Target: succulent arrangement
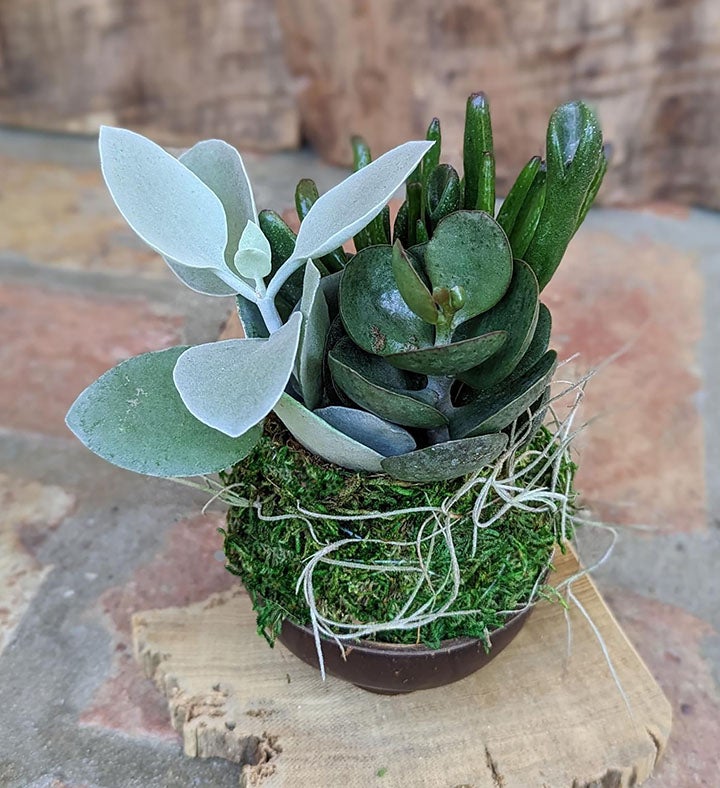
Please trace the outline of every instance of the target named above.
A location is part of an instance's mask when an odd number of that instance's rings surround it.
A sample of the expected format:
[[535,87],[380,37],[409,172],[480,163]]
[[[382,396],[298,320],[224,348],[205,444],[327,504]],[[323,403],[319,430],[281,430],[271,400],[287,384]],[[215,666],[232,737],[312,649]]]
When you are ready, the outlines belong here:
[[[200,142],[177,159],[143,136],[126,130],[103,127],[100,136],[102,170],[111,195],[133,231],[161,255],[180,280],[196,292],[215,297],[235,296],[246,337],[149,353],[124,361],[79,395],[66,417],[69,427],[93,452],[122,467],[150,475],[173,477],[210,474],[231,467],[248,455],[262,435],[264,419],[273,411],[296,440],[312,454],[341,467],[414,483],[458,478],[496,460],[507,446],[510,433],[522,429],[528,442],[541,426],[557,355],[549,348],[551,315],[539,299],[598,191],[607,165],[599,125],[593,111],[580,101],[563,105],[550,116],[545,162],[535,155],[526,164],[496,215],[495,210],[495,165],[489,107],[483,94],[474,94],[467,101],[462,175],[441,160],[441,130],[437,119],[429,125],[426,140],[405,143],[374,160],[362,138],[353,139],[355,172],[322,196],[311,180],[301,180],[295,193],[300,225],[297,236],[276,212],[258,211],[242,160],[236,149],[218,139]],[[404,183],[407,195],[391,227],[389,201]]]

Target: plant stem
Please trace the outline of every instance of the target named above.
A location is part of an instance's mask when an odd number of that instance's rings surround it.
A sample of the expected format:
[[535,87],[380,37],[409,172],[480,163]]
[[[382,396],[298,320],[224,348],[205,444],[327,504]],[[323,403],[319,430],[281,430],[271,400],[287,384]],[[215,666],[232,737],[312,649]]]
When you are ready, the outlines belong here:
[[[449,417],[454,410],[451,400],[451,389],[454,379],[450,376],[428,376],[428,382],[425,390],[430,391],[437,395],[437,401],[435,406],[444,416]],[[431,444],[435,444],[445,442],[449,440],[449,431],[447,426],[443,426],[428,431],[428,433]]]
[[282,327],[283,323],[272,298],[266,297],[259,300],[257,304],[264,322],[270,334]]

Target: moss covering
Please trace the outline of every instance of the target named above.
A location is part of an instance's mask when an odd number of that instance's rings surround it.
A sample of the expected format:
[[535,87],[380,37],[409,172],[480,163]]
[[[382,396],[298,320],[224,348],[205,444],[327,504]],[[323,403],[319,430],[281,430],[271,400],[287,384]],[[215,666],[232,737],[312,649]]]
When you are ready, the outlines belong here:
[[[346,470],[330,464],[302,449],[276,420],[267,420],[264,436],[251,454],[222,479],[237,495],[262,503],[263,516],[296,513],[298,504],[307,510],[328,514],[328,520],[312,520],[317,539],[326,544],[356,536],[411,543],[429,514],[419,512],[388,520],[336,521],[331,516],[439,505],[461,486],[463,479],[419,485],[387,477]],[[508,620],[500,611],[516,609],[527,601],[556,544],[560,516],[512,510],[493,526],[479,531],[476,555],[471,555],[473,526],[469,517],[477,492],[470,492],[452,508],[459,517],[451,532],[462,576],[460,592],[450,610],[481,610],[475,614],[443,617],[417,630],[394,630],[377,635],[374,639],[396,643],[422,643],[435,648],[442,640],[460,636],[482,637]],[[251,596],[257,613],[258,629],[272,643],[284,618],[306,626],[311,621],[303,593],[296,593],[296,585],[306,560],[322,546],[312,538],[306,522],[298,517],[274,522],[261,521],[255,508],[233,508],[229,510],[224,547],[229,570],[240,577]],[[314,571],[314,588],[319,612],[337,621],[349,623],[383,621],[400,611],[418,583],[419,574],[351,569],[320,563]],[[417,560],[415,547],[382,545],[359,541],[345,546],[335,558],[370,563]],[[435,538],[430,571],[441,601],[448,598],[451,583],[441,587],[451,561],[444,539]],[[415,607],[431,597],[431,588],[425,583],[416,598]],[[543,429],[534,440],[538,447],[551,438]],[[574,466],[568,462],[561,473],[573,475]],[[425,540],[422,548],[426,557],[431,544]]]

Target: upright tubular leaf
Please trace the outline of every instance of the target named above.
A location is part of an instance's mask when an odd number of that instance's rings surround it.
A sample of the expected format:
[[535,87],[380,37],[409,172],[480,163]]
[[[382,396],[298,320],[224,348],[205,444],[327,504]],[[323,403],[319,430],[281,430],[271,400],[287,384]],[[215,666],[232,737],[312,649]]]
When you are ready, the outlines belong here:
[[499,210],[496,219],[508,236],[512,233],[515,222],[529,190],[541,165],[542,161],[539,156],[533,156],[522,169]]
[[413,246],[420,242],[417,237],[418,224],[422,221],[421,217],[422,209],[422,184],[418,181],[413,181],[408,183],[407,188],[408,222],[408,245]]
[[594,112],[582,102],[573,102],[559,107],[551,115],[547,135],[547,183],[545,201],[538,227],[526,253],[525,259],[535,271],[541,290],[551,279],[578,225],[582,211],[601,165],[602,151],[602,134],[598,120]]
[[468,98],[466,109],[464,136],[463,161],[465,186],[464,207],[472,210],[479,209],[482,203],[488,204],[491,193],[494,211],[494,161],[492,170],[485,160],[485,153],[493,153],[493,141],[488,100],[484,93],[475,93]]
[[458,174],[453,167],[447,164],[442,164],[437,166],[430,176],[427,186],[427,208],[432,229],[447,215],[460,209],[462,204],[462,191]]
[[607,170],[608,164],[608,158],[604,147],[603,153],[599,163],[598,169],[596,173],[592,184],[586,196],[585,201],[581,209],[579,218],[577,224],[576,231],[584,221],[596,197]]
[[441,151],[441,128],[439,118],[433,118],[427,129],[426,135],[426,139],[434,142],[433,147],[426,153],[422,163],[422,177],[424,194],[427,195],[428,183],[431,176],[440,163]]
[[509,235],[510,244],[515,258],[524,258],[525,253],[534,235],[539,222],[544,205],[546,190],[546,172],[541,168],[537,173],[533,182],[526,195],[512,231]]

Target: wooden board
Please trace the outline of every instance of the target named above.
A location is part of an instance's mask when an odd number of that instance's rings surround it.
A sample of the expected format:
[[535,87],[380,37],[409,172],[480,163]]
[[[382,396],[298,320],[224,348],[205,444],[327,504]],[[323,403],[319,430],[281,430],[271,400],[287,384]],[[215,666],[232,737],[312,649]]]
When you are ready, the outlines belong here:
[[73,132],[95,133],[101,123],[132,127],[166,144],[189,145],[202,138],[219,137],[245,149],[272,150],[294,147],[299,143],[299,119],[291,80],[283,56],[280,30],[273,5],[263,0],[152,0],[1,0],[0,5],[0,124]]
[[303,128],[309,140],[331,161],[348,163],[352,157],[348,139],[352,133],[365,135],[377,153],[423,133],[434,115],[443,122],[443,147],[455,163],[459,157],[466,96],[481,89],[490,94],[501,195],[530,155],[543,153],[547,118],[556,104],[581,97],[597,107],[614,154],[600,199],[616,203],[662,200],[720,207],[720,156],[716,155],[716,129],[720,119],[720,3],[715,0],[602,0],[581,0],[559,3],[554,0],[518,0],[509,4],[492,0],[356,0],[350,3],[333,0],[276,0],[288,61],[298,81]]
[[[567,661],[567,629],[560,605],[541,602],[516,640],[488,666],[469,678],[443,688],[392,697],[371,694],[331,678],[323,684],[318,672],[304,665],[278,644],[272,651],[256,633],[253,611],[243,590],[217,595],[193,606],[138,613],[133,618],[134,650],[146,673],[168,698],[171,722],[182,736],[186,755],[200,757],[220,756],[242,764],[241,785],[268,788],[398,786],[418,788],[591,788],[636,786],[646,779],[666,746],[672,720],[669,703],[587,577],[573,584],[573,591],[599,628],[631,705],[630,715],[614,682],[597,641],[577,609],[571,611],[573,637],[571,658]],[[558,561],[558,577],[577,570],[577,560],[570,554]]]

